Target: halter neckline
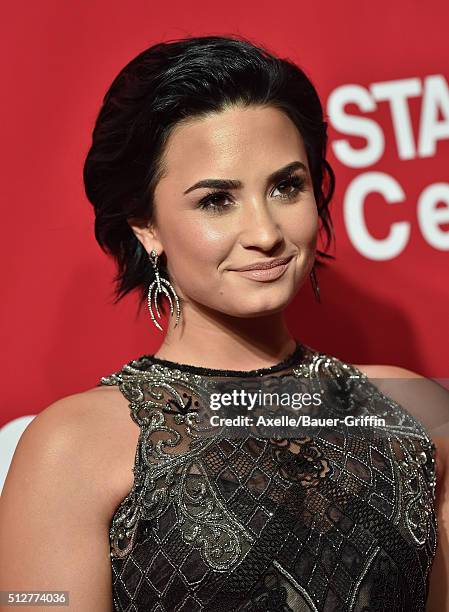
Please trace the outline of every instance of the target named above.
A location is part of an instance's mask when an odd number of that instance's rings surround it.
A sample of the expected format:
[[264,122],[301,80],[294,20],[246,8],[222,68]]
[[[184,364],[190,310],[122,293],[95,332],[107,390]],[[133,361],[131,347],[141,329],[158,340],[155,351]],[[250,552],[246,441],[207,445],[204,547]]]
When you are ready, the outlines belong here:
[[154,364],[177,369],[181,371],[196,374],[210,376],[231,376],[246,377],[261,376],[282,370],[300,361],[305,351],[305,346],[296,340],[296,347],[289,355],[280,362],[268,367],[261,368],[250,370],[237,370],[210,368],[181,363],[165,359],[159,358],[149,354],[142,356],[152,364]]

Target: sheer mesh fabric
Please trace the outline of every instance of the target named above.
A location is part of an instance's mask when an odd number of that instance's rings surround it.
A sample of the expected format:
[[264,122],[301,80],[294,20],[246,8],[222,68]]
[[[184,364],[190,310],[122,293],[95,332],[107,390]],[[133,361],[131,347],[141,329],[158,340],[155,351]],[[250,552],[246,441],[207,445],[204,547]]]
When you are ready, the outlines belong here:
[[[143,356],[101,380],[100,384],[117,385],[129,402],[131,418],[141,427],[135,458],[133,488],[115,511],[110,528],[110,541],[114,610],[123,612],[278,611],[424,611],[430,572],[437,545],[437,523],[435,509],[435,446],[421,423],[397,403],[380,392],[359,369],[303,345],[282,364],[250,373],[202,369]],[[291,390],[303,379],[329,380],[333,397],[326,414],[383,415],[391,426],[387,435],[374,427],[315,428],[312,433],[301,432],[296,438],[268,439],[246,430],[245,436],[227,436],[226,431],[207,426],[205,398],[212,392],[233,388]]]

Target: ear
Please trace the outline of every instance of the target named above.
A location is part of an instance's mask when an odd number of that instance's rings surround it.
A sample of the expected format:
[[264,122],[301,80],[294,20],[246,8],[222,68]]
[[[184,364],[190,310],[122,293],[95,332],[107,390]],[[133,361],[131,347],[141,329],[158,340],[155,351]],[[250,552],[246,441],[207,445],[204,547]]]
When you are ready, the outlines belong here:
[[154,248],[160,256],[164,250],[156,228],[152,222],[149,223],[148,220],[135,218],[128,218],[127,221],[132,230],[149,255]]

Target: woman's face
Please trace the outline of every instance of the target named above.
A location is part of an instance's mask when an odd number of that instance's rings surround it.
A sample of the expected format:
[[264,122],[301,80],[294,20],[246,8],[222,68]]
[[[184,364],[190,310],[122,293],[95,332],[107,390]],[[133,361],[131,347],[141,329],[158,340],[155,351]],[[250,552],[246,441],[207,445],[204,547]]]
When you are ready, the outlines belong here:
[[[318,222],[318,216],[306,154],[302,138],[292,121],[282,112],[272,107],[253,107],[234,107],[207,117],[178,124],[168,139],[163,158],[164,175],[155,189],[153,231],[138,235],[149,254],[154,247],[160,255],[165,251],[169,275],[179,296],[187,303],[208,308],[236,317],[251,317],[272,314],[283,309],[293,298],[311,270],[315,256]],[[252,277],[235,269],[285,256],[291,258],[285,268],[274,268],[272,272],[285,270],[279,277],[270,279],[257,273]]]

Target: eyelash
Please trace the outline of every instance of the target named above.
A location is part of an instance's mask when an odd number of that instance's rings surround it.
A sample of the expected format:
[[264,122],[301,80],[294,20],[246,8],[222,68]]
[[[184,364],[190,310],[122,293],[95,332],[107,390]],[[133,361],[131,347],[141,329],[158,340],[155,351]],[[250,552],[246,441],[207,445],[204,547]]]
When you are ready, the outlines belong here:
[[[283,184],[294,187],[294,190],[286,195],[276,196],[281,198],[291,200],[295,198],[299,193],[305,189],[306,182],[304,178],[296,175],[292,175],[281,181],[276,188]],[[223,212],[228,206],[219,205],[213,202],[213,198],[218,196],[222,197],[224,196],[229,197],[229,193],[222,191],[218,191],[214,192],[211,192],[204,197],[199,203],[199,209],[205,210],[217,213]]]

